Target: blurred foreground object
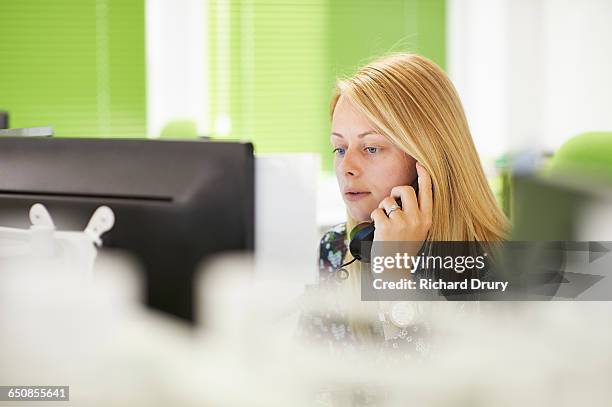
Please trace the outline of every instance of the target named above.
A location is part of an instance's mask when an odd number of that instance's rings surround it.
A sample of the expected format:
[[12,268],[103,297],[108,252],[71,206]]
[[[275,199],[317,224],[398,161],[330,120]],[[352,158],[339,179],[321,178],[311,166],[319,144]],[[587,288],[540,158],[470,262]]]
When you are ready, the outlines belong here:
[[70,385],[71,405],[80,406],[273,406],[350,406],[369,405],[383,406],[434,405],[573,406],[577,405],[606,406],[612,396],[612,358],[612,327],[607,323],[612,309],[610,302],[485,304],[481,313],[452,313],[458,304],[438,303],[430,316],[436,343],[430,358],[419,362],[398,357],[393,348],[383,355],[378,348],[364,347],[362,351],[332,353],[329,346],[291,341],[292,306],[286,303],[281,287],[254,286],[249,279],[254,258],[224,256],[198,275],[207,280],[197,286],[207,304],[201,304],[206,322],[207,328],[188,329],[188,325],[140,306],[125,288],[136,288],[124,266],[100,256],[96,265],[94,284],[84,284],[39,270],[26,273],[0,272],[0,321],[6,334],[0,336],[0,372],[0,383]]

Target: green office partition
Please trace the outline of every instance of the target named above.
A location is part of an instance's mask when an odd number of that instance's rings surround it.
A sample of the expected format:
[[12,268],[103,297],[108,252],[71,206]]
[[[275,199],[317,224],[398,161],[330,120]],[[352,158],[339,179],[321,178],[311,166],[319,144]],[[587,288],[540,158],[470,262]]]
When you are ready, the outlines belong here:
[[10,111],[11,127],[52,126],[57,136],[98,137],[144,137],[146,133],[144,0],[8,0],[0,2],[0,62],[0,110]]

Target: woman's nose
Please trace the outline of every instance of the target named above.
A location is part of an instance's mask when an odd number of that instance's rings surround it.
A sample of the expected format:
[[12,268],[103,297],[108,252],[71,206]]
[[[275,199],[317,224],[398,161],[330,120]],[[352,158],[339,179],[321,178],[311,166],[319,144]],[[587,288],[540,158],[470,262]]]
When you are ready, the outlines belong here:
[[356,156],[354,152],[347,150],[342,160],[341,165],[341,170],[343,174],[347,176],[355,176],[359,175],[361,171],[361,167]]

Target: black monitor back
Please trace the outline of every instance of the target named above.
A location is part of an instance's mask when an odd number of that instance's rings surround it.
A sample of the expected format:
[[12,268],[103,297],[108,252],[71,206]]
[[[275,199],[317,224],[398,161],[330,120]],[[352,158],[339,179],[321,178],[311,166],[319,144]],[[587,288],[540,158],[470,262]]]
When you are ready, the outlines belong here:
[[127,250],[141,263],[146,274],[146,302],[152,307],[191,321],[195,320],[194,305],[193,276],[198,264],[210,255],[226,251],[254,251],[254,167],[253,148],[250,143],[229,142],[80,139],[42,139],[0,138],[0,226],[29,227],[28,211],[31,205],[39,201],[47,206],[59,230],[83,230],[93,212],[100,205],[108,205],[115,212],[115,227],[102,237],[104,247]]

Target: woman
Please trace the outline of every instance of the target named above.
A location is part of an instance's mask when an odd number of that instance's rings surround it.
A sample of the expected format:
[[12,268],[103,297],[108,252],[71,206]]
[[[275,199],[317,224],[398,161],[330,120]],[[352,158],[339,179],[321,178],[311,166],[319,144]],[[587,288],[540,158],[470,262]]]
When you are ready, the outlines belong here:
[[[429,59],[413,54],[395,54],[375,61],[360,69],[355,76],[338,81],[331,105],[332,123],[331,142],[335,156],[334,165],[338,182],[347,210],[347,222],[333,228],[322,237],[320,251],[321,282],[333,282],[353,289],[348,305],[343,299],[337,312],[326,312],[312,323],[305,321],[303,328],[316,337],[324,337],[326,332],[334,333],[333,340],[338,340],[338,331],[341,337],[355,341],[360,337],[381,337],[403,340],[407,338],[414,345],[412,332],[419,330],[390,329],[365,318],[353,318],[368,307],[359,300],[360,263],[348,265],[348,281],[340,283],[336,277],[339,265],[352,259],[347,250],[347,232],[360,222],[375,221],[374,241],[491,241],[504,240],[509,224],[499,208],[489,187],[471,137],[463,109],[456,91],[445,73]],[[416,179],[418,183],[418,197],[413,186]],[[373,315],[365,311],[359,315]],[[401,208],[395,201],[401,199]]]
[[[443,71],[427,58],[411,54],[397,54],[378,60],[365,66],[354,77],[339,81],[331,104],[332,118],[332,144],[334,149],[336,174],[348,211],[348,226],[373,219],[377,227],[377,240],[421,240],[427,237],[432,240],[490,241],[503,239],[507,229],[507,221],[497,205],[487,182],[472,140],[460,100],[452,84]],[[390,196],[407,198],[397,216],[387,217],[381,208],[388,208],[396,203]],[[423,183],[418,202],[426,208],[418,207],[411,185],[420,168],[419,186]]]

